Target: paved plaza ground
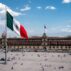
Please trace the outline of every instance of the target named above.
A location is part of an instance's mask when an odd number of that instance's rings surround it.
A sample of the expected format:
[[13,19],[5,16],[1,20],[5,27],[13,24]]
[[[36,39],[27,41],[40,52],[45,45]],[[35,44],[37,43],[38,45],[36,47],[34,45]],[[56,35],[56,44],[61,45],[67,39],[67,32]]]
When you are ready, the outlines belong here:
[[0,71],[71,71],[71,57],[70,53],[54,53],[40,52],[8,52],[7,55],[7,60],[8,60],[6,65],[2,63],[4,63],[5,62],[1,60],[3,57],[4,59],[4,53],[2,52],[0,52],[0,67]]

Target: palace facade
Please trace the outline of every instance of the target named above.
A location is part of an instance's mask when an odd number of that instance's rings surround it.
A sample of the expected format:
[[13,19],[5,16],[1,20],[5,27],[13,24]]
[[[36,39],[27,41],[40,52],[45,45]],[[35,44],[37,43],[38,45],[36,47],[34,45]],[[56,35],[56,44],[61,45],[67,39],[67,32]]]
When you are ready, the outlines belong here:
[[[48,52],[52,51],[50,52],[71,52],[71,37],[50,37],[46,36],[45,32],[43,35],[44,36],[38,37],[32,37],[28,39],[14,38],[8,38],[7,41],[7,49],[13,51],[26,51],[30,52],[31,51],[36,51],[34,52],[40,51],[44,52],[44,51]],[[0,40],[0,47],[3,48],[4,48],[4,44],[5,44],[4,40],[6,39],[2,38]]]

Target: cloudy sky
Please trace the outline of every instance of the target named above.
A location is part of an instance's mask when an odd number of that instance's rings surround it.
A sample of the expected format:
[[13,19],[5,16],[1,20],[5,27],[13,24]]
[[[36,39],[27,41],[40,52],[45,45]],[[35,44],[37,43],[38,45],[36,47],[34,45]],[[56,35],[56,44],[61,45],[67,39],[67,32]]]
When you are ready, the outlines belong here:
[[[19,21],[25,28],[27,31],[29,36],[42,36],[42,35],[44,31],[44,25],[46,25],[46,30],[47,36],[70,36],[71,34],[71,0],[0,0],[0,37],[3,31],[4,33],[5,27],[5,14],[4,16],[5,12],[5,8],[7,8],[7,9],[15,19]],[[8,37],[17,37],[17,35],[9,29],[7,27],[7,33]]]

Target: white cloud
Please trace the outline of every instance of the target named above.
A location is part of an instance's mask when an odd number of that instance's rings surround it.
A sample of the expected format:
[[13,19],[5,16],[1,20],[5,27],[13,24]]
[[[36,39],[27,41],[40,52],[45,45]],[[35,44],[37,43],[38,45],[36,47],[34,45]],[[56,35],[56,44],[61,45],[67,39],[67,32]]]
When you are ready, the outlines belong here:
[[22,14],[21,13],[14,11],[9,7],[6,5],[2,3],[0,3],[0,14],[5,14],[5,8],[9,13],[10,11],[10,14],[14,16],[18,16]]
[[41,9],[43,8],[41,6],[37,6],[39,7],[35,7],[40,10]]
[[70,3],[71,1],[71,0],[63,0],[63,3]]
[[[5,32],[6,24],[6,19],[0,19],[0,37],[3,35],[1,34]],[[21,36],[18,36],[15,32],[11,31],[8,27],[7,30],[7,37],[16,37],[14,36],[19,37]]]
[[68,28],[71,28],[71,25],[67,25]]
[[60,31],[64,32],[71,32],[71,29],[69,28],[65,28]]
[[57,9],[53,6],[46,6],[45,9],[46,10],[51,9],[49,10],[54,10]]
[[27,11],[31,9],[31,6],[30,8],[27,4],[26,6],[23,6],[25,7],[19,10],[21,11]]
[[6,23],[4,19],[2,21],[0,18],[0,38],[2,34],[5,30],[5,25]]
[[61,29],[62,32],[71,32],[71,25],[67,25],[67,26]]
[[[7,10],[10,14],[14,16],[18,16],[22,14],[21,13],[13,11],[12,9],[11,11],[11,8],[4,4],[0,3],[0,38],[2,34],[5,30],[6,20],[5,13],[5,9],[7,9]],[[7,32],[13,34],[10,30],[7,30]]]
[[55,28],[56,27],[51,27],[48,32],[51,33],[55,34],[53,33],[61,33],[61,34],[65,33],[63,34],[67,33],[71,33],[71,25],[67,25],[65,26],[58,26]]

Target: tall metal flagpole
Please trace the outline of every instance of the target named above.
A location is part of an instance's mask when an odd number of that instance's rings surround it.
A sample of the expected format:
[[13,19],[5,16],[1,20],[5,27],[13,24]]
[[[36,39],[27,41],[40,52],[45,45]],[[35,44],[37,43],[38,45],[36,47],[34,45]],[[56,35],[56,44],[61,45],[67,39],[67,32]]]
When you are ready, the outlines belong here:
[[5,64],[7,64],[7,28],[6,23],[7,25],[6,15],[7,9],[5,5],[5,21],[6,19],[5,23],[6,21],[5,26]]

